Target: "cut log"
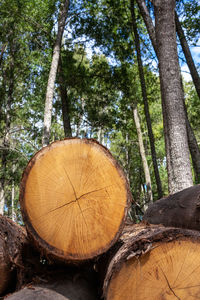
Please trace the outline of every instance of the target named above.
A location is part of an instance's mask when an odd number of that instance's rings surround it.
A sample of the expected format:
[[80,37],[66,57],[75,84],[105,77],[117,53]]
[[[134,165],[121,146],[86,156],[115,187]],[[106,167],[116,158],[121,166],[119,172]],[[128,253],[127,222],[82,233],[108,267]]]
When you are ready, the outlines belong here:
[[21,267],[22,263],[22,250],[27,240],[26,234],[24,230],[18,225],[8,218],[4,216],[0,215],[0,295],[2,295],[7,289],[10,290],[15,287],[17,281],[15,276]]
[[31,160],[24,172],[21,184],[20,199],[23,218],[28,232],[33,238],[35,242],[49,258],[57,258],[72,262],[78,262],[92,258],[106,251],[113,245],[118,238],[123,228],[131,198],[131,194],[123,171],[107,149],[93,140],[75,138],[55,142],[39,151]]
[[145,300],[154,299],[158,300],[179,299],[184,300],[195,299],[199,299],[200,291],[200,285],[199,281],[200,275],[200,233],[196,231],[174,228],[167,228],[160,225],[155,225],[149,226],[141,225],[136,229],[132,228],[133,233],[128,233],[124,240],[124,244],[113,258],[109,266],[107,275],[104,284],[104,294],[106,300],[119,300],[123,299],[130,300]]
[[192,187],[188,188],[169,196],[161,199],[151,204],[145,213],[143,219],[151,224],[162,224],[165,226],[170,226],[182,228],[186,228],[191,229],[200,230],[200,184]]
[[54,300],[97,300],[97,295],[95,289],[90,282],[88,282],[85,278],[80,275],[76,274],[76,276],[72,277],[71,276],[63,275],[62,278],[56,279],[52,281],[41,284],[30,285],[15,293],[5,298],[11,300],[39,300],[43,299]]

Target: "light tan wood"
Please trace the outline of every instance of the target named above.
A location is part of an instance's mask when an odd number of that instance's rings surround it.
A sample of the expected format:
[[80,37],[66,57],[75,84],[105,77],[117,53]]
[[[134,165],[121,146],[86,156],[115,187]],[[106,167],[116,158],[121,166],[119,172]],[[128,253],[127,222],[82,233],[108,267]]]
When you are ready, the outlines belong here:
[[47,245],[54,248],[48,250],[56,251],[59,257],[75,260],[90,258],[108,249],[120,232],[120,228],[125,217],[127,209],[127,200],[131,194],[127,190],[127,183],[122,171],[116,163],[108,151],[97,143],[91,140],[72,139],[56,142],[38,152],[28,166],[23,178],[21,188],[21,201],[24,218],[26,220],[27,228],[42,246],[43,245],[41,241],[45,241]]
[[200,299],[200,243],[188,240],[182,240],[155,244],[153,249],[139,258],[132,258],[125,262],[123,264],[120,270],[113,275],[109,286],[107,300],[120,300],[124,299],[129,300],[173,300],[178,299],[185,300]]

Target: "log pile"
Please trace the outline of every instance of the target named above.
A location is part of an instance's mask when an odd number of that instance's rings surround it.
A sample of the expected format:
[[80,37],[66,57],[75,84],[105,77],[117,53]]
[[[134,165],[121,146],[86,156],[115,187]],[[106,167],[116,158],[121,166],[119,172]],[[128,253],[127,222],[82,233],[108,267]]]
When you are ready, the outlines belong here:
[[11,300],[63,299],[74,300],[97,300],[102,298],[106,300],[185,299],[198,299],[200,292],[200,257],[199,206],[200,185],[190,188],[155,202],[147,211],[143,223],[127,225],[126,221],[128,209],[132,200],[129,186],[123,171],[107,149],[93,140],[75,138],[56,142],[40,150],[29,162],[23,174],[20,190],[20,204],[25,227],[21,227],[5,217],[0,216],[0,297]]

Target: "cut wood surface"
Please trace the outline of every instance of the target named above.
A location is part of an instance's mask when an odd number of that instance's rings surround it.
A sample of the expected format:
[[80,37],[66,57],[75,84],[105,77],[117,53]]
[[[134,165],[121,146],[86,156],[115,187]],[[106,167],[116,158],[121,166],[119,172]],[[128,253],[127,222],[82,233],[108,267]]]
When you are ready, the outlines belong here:
[[25,244],[27,240],[25,231],[18,225],[8,218],[4,216],[0,215],[0,296],[7,290],[14,288],[16,284],[16,275],[19,270],[22,263],[22,249]]
[[23,218],[28,231],[35,241],[36,245],[40,246],[47,255],[71,261],[79,261],[95,257],[110,248],[118,238],[123,228],[129,204],[131,200],[131,194],[124,173],[107,149],[93,140],[83,139],[66,139],[66,140],[55,142],[39,151],[31,160],[24,172],[21,184],[20,200]]
[[165,226],[171,226],[191,229],[200,230],[200,185],[196,185],[176,193],[169,196],[156,201],[152,204],[149,207],[145,213],[143,219],[151,224],[162,224]]
[[124,244],[113,258],[109,266],[107,275],[104,284],[104,294],[106,300],[119,300],[123,299],[130,300],[162,300],[179,299],[184,300],[199,299],[200,291],[200,255],[200,233],[196,231],[174,228],[167,228],[160,225],[154,225],[150,226],[140,225],[137,227],[133,227],[131,233],[131,226],[128,232],[124,233]]
[[[71,279],[68,275],[63,275],[62,278],[56,279],[52,281],[41,284],[30,285],[15,293],[5,298],[11,300],[41,300],[45,299],[52,300],[97,300],[97,295],[94,288],[89,281],[87,281],[84,277],[77,275]],[[55,275],[54,277],[56,277],[56,273]]]

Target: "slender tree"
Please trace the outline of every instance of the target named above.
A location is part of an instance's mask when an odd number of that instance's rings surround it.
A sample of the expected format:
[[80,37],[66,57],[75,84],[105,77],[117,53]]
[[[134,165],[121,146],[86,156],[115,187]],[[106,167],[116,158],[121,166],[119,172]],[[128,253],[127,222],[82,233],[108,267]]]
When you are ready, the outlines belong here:
[[183,30],[177,14],[175,10],[175,17],[176,29],[181,45],[182,49],[184,53],[185,58],[191,74],[197,93],[200,99],[200,78],[193,60],[188,44]]
[[[134,120],[136,127],[138,138],[139,148],[142,161],[145,178],[147,190],[147,202],[153,202],[153,197],[152,190],[150,173],[146,157],[145,150],[143,142],[141,126],[140,125],[140,121],[137,108],[137,105],[135,105],[133,109],[133,114]],[[145,204],[144,209],[148,208],[147,207]]]
[[42,141],[42,145],[45,146],[49,144],[50,136],[51,121],[52,115],[53,99],[54,89],[56,77],[59,61],[60,53],[62,38],[65,26],[68,10],[69,4],[69,0],[63,0],[65,1],[61,3],[60,8],[60,12],[58,22],[58,28],[57,35],[53,50],[53,54],[52,59],[49,75],[47,86],[46,95],[45,105],[44,118],[44,125]]
[[134,0],[130,0],[130,4],[132,20],[132,27],[134,34],[136,51],[137,55],[138,68],[140,80],[142,95],[146,120],[148,131],[149,138],[150,142],[151,152],[154,170],[155,177],[156,181],[158,194],[158,198],[161,198],[163,195],[161,182],[158,168],[156,151],[155,146],[155,141],[151,123],[151,116],[150,118],[148,99],[146,87],[145,78],[143,70],[143,66],[141,54],[140,43],[139,35],[138,33],[136,19],[135,15]]
[[15,64],[16,44],[14,41],[10,41],[9,57],[9,61],[8,68],[2,72],[4,84],[5,90],[7,86],[7,94],[5,91],[5,115],[4,113],[5,120],[5,124],[3,140],[3,146],[4,148],[2,152],[1,150],[1,159],[2,169],[3,171],[0,177],[0,213],[4,215],[4,209],[6,200],[5,196],[6,172],[7,163],[10,145],[11,141],[10,140],[11,116],[11,107],[13,104],[13,99],[14,87],[15,83],[14,76],[15,70],[14,72]]
[[59,84],[60,94],[62,106],[62,114],[63,122],[65,137],[70,137],[72,136],[72,132],[70,118],[70,105],[69,100],[66,83],[65,84],[65,79],[63,75],[63,71],[62,60],[60,56],[59,65],[58,75],[59,79]]
[[171,161],[167,161],[168,174],[170,174],[169,181],[169,192],[173,193],[193,185],[192,176],[189,153],[184,106],[184,98],[179,68],[177,49],[176,41],[175,18],[174,14],[175,4],[175,0],[155,0],[154,2],[155,23],[155,27],[159,67],[162,102],[164,109],[163,114],[165,130],[166,146],[166,152]]

